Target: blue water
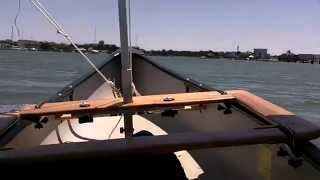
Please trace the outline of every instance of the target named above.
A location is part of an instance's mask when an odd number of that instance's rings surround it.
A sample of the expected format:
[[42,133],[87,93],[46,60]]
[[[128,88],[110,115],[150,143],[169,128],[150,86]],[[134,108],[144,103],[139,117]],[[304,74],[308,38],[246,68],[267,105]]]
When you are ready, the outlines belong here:
[[[224,90],[237,89],[243,89],[248,90],[271,101],[276,104],[278,104],[299,115],[320,125],[320,65],[285,63],[258,62],[236,61],[217,59],[206,59],[182,57],[150,57],[155,61],[170,69],[213,87]],[[34,103],[38,102],[47,98],[56,92],[61,88],[77,78],[90,69],[89,65],[81,58],[79,54],[73,53],[38,52],[16,51],[8,51],[0,50],[0,104],[4,110],[11,107],[7,105]],[[104,54],[90,56],[96,64],[100,64],[106,59],[108,55]]]
[[241,61],[237,61],[218,59],[206,59],[179,57],[154,57],[153,59],[157,62],[168,68],[172,69],[184,75],[206,84],[212,87],[224,90],[238,89],[242,89],[250,91],[276,104],[280,105],[297,114],[320,125],[320,64],[304,64],[273,62]]

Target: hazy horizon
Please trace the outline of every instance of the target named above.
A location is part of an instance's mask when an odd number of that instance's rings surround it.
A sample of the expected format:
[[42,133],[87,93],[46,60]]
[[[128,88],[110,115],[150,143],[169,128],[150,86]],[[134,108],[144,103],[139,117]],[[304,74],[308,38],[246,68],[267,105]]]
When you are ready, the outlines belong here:
[[[283,0],[279,1],[275,0],[226,0],[222,1],[214,0],[202,0],[196,1],[192,0],[178,1],[161,0],[156,1],[140,0],[132,0],[132,43],[146,50],[156,49],[191,50],[235,51],[238,44],[241,51],[251,51],[255,48],[267,48],[270,54],[280,54],[290,50],[294,53],[309,53],[320,54],[320,37],[316,35],[320,30],[320,22],[315,21],[320,18],[320,0]],[[42,0],[42,2],[65,28],[77,43],[92,43],[94,39],[94,28],[98,29],[96,41],[104,40],[106,44],[114,44],[119,45],[119,34],[117,0],[95,0],[91,1],[81,0]],[[31,5],[28,0],[22,0],[22,9],[17,23],[23,33],[23,39],[44,41],[65,42],[46,21]],[[0,33],[0,39],[10,39],[11,27],[18,8],[18,0],[4,0],[0,13],[0,22],[2,26]]]

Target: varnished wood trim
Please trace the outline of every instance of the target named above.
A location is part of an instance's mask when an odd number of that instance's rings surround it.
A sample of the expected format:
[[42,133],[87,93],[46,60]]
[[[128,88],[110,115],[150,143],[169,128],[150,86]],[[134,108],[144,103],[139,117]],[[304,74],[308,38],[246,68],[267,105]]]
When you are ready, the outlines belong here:
[[265,117],[279,115],[294,115],[293,113],[286,110],[285,109],[270,102],[249,92],[242,90],[230,90],[232,91],[227,91],[227,94],[234,96],[240,104],[244,106],[254,112],[260,115]]
[[[56,103],[46,103],[38,109],[34,108],[27,109],[20,112],[19,115],[22,118],[27,118],[38,117],[48,115],[74,114],[79,113],[86,113],[95,114],[111,112],[115,112],[120,113],[126,111],[130,111],[134,112],[145,111],[150,109],[165,108],[180,107],[189,105],[213,103],[228,102],[235,100],[234,96],[228,95],[222,95],[215,91],[210,92],[201,92],[191,93],[171,94],[160,95],[142,96],[137,96],[133,98],[133,102],[128,104],[123,104],[122,98],[105,100],[88,100],[85,102],[91,106],[85,107],[80,107],[81,101],[71,101]],[[168,99],[174,99],[171,101],[165,101],[166,97]]]
[[259,97],[252,94],[246,91],[238,90],[233,91],[228,91],[227,93],[235,97],[236,97],[238,103],[252,112],[264,119],[269,121],[274,124],[277,124],[279,127],[287,136],[292,138],[291,141],[294,139],[296,140],[303,141],[309,140],[320,137],[320,128],[312,123],[297,116],[293,113],[286,110]]

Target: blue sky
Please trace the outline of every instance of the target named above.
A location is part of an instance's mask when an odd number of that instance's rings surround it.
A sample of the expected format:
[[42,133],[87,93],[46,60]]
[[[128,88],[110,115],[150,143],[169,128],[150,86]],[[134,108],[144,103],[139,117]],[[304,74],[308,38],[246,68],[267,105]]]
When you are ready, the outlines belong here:
[[[235,50],[238,44],[243,52],[255,48],[268,48],[272,54],[279,54],[289,49],[297,53],[320,53],[320,0],[132,0],[132,40],[134,44],[138,41],[138,45],[146,49],[205,50],[223,51],[230,50]],[[79,43],[92,42],[94,38],[94,27],[97,26],[97,40],[101,39],[108,43],[119,44],[119,34],[117,4],[117,0],[41,0],[64,27],[69,34]],[[18,23],[23,32],[24,39],[44,40],[65,42],[35,9],[31,5],[28,0],[22,0],[22,11]],[[0,29],[0,39],[9,38],[11,27],[17,8],[18,0],[1,0],[0,15],[1,31]]]

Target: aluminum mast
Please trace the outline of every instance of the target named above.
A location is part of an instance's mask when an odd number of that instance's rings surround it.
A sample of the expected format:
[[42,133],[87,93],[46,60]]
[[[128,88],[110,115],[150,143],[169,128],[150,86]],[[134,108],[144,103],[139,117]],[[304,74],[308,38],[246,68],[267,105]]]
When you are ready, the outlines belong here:
[[[121,62],[122,66],[121,73],[121,86],[123,98],[124,103],[131,103],[132,101],[132,64],[131,55],[129,50],[128,39],[128,18],[127,11],[128,5],[127,0],[118,0],[119,15],[120,37],[121,45]],[[133,131],[132,114],[124,114],[124,127],[125,137],[129,137],[133,135]]]

